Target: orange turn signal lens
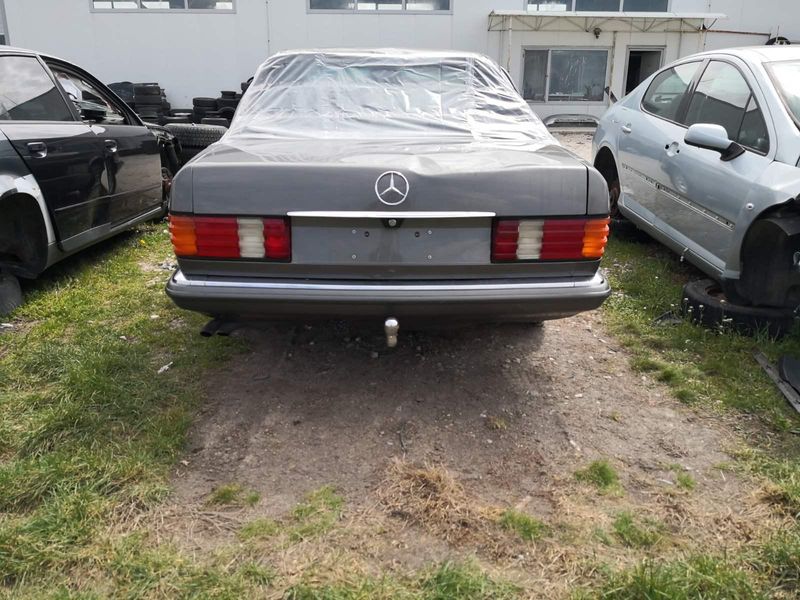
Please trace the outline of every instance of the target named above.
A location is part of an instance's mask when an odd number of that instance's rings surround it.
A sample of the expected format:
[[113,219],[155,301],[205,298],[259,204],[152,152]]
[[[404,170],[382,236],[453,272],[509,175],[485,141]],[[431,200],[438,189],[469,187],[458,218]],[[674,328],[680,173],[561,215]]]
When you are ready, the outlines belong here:
[[174,215],[169,215],[169,230],[172,244],[176,256],[181,257],[195,256],[198,254],[196,233],[194,219],[190,217],[186,217]]
[[602,219],[591,219],[587,221],[584,230],[583,247],[582,254],[584,258],[597,259],[602,258],[608,241],[610,218]]

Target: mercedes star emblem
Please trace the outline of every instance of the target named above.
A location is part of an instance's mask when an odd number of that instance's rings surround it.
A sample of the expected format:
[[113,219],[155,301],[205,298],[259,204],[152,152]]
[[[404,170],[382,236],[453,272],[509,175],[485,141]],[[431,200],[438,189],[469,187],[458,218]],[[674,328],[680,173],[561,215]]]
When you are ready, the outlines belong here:
[[406,177],[401,173],[394,171],[389,171],[380,175],[377,180],[375,186],[375,192],[381,202],[389,206],[397,206],[405,201],[410,191],[410,186]]

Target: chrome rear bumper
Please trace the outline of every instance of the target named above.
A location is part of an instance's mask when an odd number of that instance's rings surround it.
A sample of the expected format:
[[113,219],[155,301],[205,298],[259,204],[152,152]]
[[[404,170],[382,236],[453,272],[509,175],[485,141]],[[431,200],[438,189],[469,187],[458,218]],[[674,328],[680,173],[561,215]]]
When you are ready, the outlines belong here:
[[541,280],[504,280],[500,282],[442,282],[432,283],[406,282],[376,283],[354,282],[317,282],[252,278],[188,277],[178,270],[167,284],[166,292],[179,307],[217,317],[244,319],[325,318],[412,318],[461,319],[494,321],[545,320],[561,318],[598,308],[610,294],[609,283],[600,273],[586,279],[560,278]]

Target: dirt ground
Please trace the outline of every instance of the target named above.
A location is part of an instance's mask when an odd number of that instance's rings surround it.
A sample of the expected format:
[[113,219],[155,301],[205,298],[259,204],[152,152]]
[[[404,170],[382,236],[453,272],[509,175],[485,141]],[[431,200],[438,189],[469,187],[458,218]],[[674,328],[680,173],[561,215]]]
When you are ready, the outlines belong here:
[[[536,327],[527,325],[481,326],[443,332],[402,332],[399,349],[387,350],[380,328],[340,324],[274,325],[238,331],[251,349],[206,378],[206,396],[192,430],[190,446],[174,475],[174,493],[169,509],[175,518],[167,536],[198,553],[235,542],[234,527],[210,527],[199,518],[212,489],[234,482],[261,494],[253,508],[230,509],[235,524],[266,516],[281,520],[310,491],[329,484],[343,496],[349,533],[301,551],[280,550],[280,560],[289,577],[325,556],[345,555],[366,573],[407,572],[448,557],[473,555],[531,590],[531,597],[562,595],[599,552],[614,562],[633,558],[631,551],[598,543],[593,532],[608,525],[622,509],[664,522],[672,540],[660,553],[716,544],[722,538],[746,544],[760,510],[753,486],[720,469],[737,438],[721,421],[683,407],[662,384],[630,370],[625,352],[604,330],[602,313],[596,312]],[[553,526],[555,534],[546,542],[501,556],[486,552],[482,543],[455,543],[401,511],[384,511],[381,498],[396,459],[415,465],[447,469],[472,503],[501,509],[514,506]],[[574,471],[597,459],[608,459],[619,474],[623,493],[602,495],[575,480]],[[682,470],[698,481],[692,494],[680,492],[675,474]],[[590,136],[574,134],[566,138],[577,153],[589,154]]]

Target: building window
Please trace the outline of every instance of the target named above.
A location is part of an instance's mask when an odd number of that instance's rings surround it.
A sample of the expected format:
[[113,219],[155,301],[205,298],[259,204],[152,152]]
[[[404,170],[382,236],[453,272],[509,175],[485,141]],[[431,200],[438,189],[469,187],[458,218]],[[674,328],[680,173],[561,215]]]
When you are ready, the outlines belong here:
[[571,10],[572,6],[572,0],[528,0],[527,7],[528,11],[533,11],[562,12]]
[[233,11],[235,0],[92,0],[92,7],[96,10],[210,10]]
[[527,11],[536,12],[546,11],[553,12],[574,11],[597,12],[667,12],[669,8],[669,0],[526,0]]
[[603,102],[608,66],[608,50],[559,49],[557,50],[526,50],[524,59],[523,94],[526,100],[537,102]]
[[402,11],[439,12],[450,12],[453,0],[309,0],[308,8],[313,11],[344,11],[349,12],[372,11],[381,11],[398,12]]

